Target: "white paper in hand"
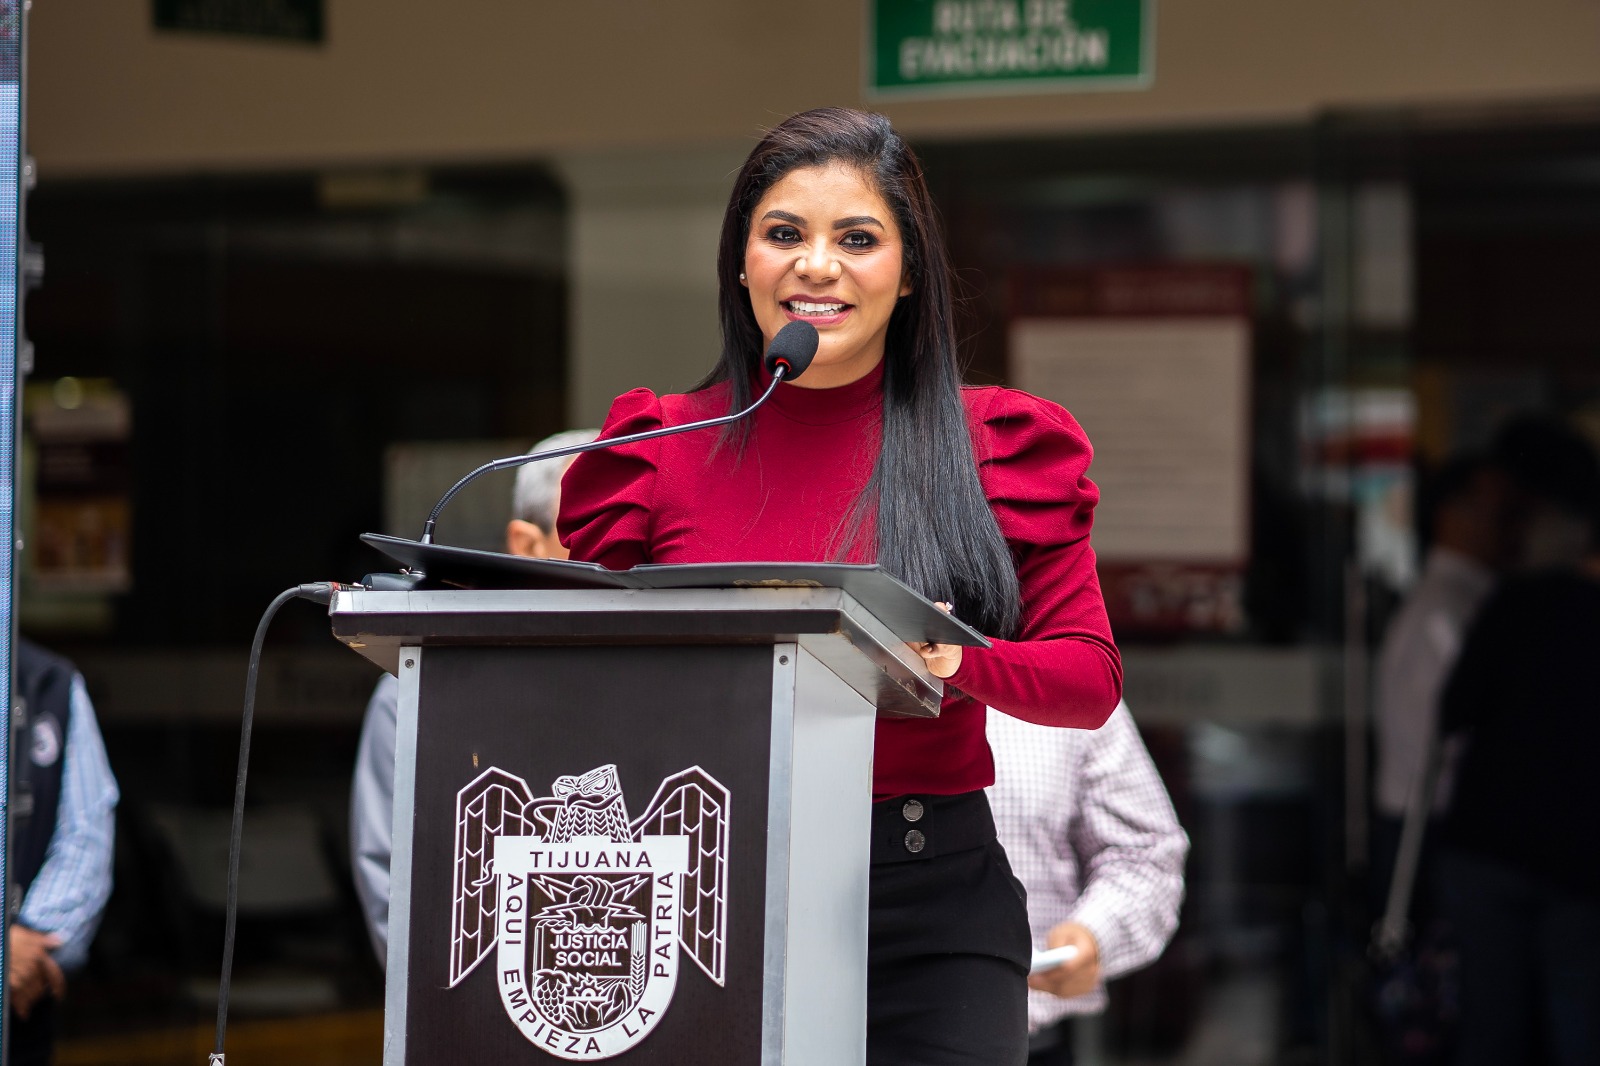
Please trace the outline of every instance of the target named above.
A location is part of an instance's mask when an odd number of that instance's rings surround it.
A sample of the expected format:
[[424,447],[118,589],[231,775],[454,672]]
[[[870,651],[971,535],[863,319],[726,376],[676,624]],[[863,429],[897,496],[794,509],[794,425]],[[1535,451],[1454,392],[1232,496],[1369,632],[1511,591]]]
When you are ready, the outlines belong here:
[[1061,947],[1042,951],[1036,949],[1033,953],[1030,973],[1036,974],[1053,969],[1069,961],[1077,956],[1078,948],[1074,945],[1066,945]]

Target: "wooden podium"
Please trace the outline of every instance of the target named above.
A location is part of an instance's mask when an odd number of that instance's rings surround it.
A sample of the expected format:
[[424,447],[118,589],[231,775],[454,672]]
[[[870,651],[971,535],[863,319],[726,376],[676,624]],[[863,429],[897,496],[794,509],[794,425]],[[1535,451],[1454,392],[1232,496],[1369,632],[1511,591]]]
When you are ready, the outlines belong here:
[[899,583],[860,585],[860,568],[852,568],[858,594],[821,585],[735,588],[459,589],[339,592],[329,608],[335,637],[398,677],[400,681],[384,1065],[572,1061],[731,1066],[858,1066],[864,1062],[870,791],[875,717],[935,716],[943,689],[906,643],[929,639],[981,642],[950,632],[951,621]]

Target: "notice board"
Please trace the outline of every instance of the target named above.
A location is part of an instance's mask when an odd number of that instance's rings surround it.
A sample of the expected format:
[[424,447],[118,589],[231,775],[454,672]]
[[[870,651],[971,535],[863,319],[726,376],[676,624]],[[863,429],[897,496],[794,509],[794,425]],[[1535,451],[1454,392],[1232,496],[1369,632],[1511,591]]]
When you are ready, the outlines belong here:
[[1090,475],[1102,492],[1092,536],[1111,619],[1120,633],[1230,631],[1242,626],[1242,577],[1250,554],[1250,274],[1243,266],[1186,264],[1029,272],[1013,279],[1008,340],[1009,379],[1017,387],[1064,405],[1084,427],[1095,449]]

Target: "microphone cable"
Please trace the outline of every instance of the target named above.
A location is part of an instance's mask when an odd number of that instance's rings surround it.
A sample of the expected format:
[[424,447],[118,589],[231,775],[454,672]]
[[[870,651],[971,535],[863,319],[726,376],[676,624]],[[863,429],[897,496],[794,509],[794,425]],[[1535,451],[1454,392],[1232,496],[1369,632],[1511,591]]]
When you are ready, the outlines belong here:
[[225,1066],[224,1047],[236,934],[239,872],[247,775],[259,666],[265,637],[272,621],[281,607],[293,599],[302,598],[327,606],[337,591],[359,589],[364,586],[334,582],[315,582],[293,586],[277,595],[260,618],[251,647],[242,716],[240,746],[230,835],[225,910],[225,925],[214,1050],[208,1058],[208,1066]]

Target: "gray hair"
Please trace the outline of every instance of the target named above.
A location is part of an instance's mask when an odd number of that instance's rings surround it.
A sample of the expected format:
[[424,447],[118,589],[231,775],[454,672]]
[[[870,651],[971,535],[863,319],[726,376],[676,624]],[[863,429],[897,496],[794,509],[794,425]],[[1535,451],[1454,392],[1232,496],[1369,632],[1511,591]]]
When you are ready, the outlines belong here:
[[[517,468],[512,501],[513,518],[531,522],[547,534],[553,531],[559,498],[560,480],[571,460],[567,457],[530,463]],[[582,444],[595,440],[599,431],[594,428],[560,432],[540,440],[529,449],[529,453]]]

